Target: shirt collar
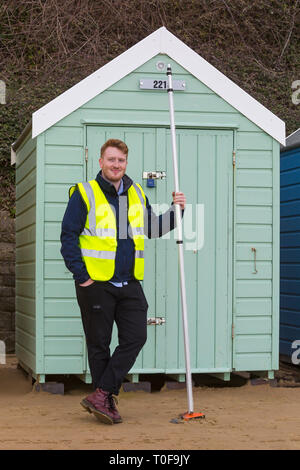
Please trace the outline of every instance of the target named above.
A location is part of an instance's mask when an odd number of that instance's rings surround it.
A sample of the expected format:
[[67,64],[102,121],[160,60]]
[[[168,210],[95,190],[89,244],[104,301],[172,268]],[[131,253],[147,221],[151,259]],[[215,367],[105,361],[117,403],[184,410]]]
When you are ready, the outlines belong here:
[[113,195],[119,194],[123,191],[124,192],[126,192],[132,184],[133,183],[130,177],[129,177],[125,174],[122,179],[120,185],[118,192],[116,190],[114,186],[109,182],[104,179],[101,174],[103,170],[100,170],[96,177],[96,179],[101,189]]
[[124,185],[123,183],[123,179],[121,179],[121,181],[118,192],[117,192],[119,196],[123,191]]

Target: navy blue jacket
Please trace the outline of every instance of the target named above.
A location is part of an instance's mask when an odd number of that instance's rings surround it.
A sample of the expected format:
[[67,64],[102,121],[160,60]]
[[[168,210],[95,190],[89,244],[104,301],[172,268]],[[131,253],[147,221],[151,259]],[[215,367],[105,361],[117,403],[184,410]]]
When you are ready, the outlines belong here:
[[[73,273],[74,280],[81,284],[90,278],[82,258],[79,246],[79,236],[84,228],[87,216],[87,209],[78,189],[72,195],[67,206],[62,222],[61,241],[61,253],[64,259],[66,267]],[[129,224],[127,215],[119,217],[119,196],[113,184],[110,183],[102,178],[100,170],[96,178],[108,201],[115,209],[117,228],[117,249],[115,263],[115,272],[111,282],[124,282],[134,278],[133,274],[134,260],[134,242],[130,236],[119,238],[120,227],[124,234],[124,229],[128,232],[128,228]],[[153,211],[146,196],[146,205],[145,234],[148,238],[153,238],[160,237],[175,227],[175,207],[173,204],[168,211],[164,214],[156,216]],[[129,188],[133,182],[127,175],[123,175],[123,191],[121,196],[126,196]],[[120,220],[126,220],[127,228],[118,225]]]

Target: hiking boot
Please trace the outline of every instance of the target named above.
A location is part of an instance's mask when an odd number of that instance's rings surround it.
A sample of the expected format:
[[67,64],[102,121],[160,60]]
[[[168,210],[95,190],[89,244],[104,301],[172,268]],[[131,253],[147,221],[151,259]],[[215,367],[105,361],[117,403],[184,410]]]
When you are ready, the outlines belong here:
[[110,411],[112,412],[113,416],[113,424],[122,423],[122,419],[118,411],[116,405],[116,401],[118,404],[116,397],[111,394],[109,395]]
[[111,393],[103,390],[97,387],[96,391],[89,395],[80,402],[83,408],[89,412],[94,414],[99,420],[107,424],[113,424],[116,417],[115,413],[111,407]]

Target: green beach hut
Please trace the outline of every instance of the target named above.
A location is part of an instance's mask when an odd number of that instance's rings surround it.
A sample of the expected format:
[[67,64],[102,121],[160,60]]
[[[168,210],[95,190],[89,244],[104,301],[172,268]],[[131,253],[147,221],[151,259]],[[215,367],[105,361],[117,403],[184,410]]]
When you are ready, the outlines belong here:
[[[168,99],[165,87],[167,63],[172,65],[175,91],[174,96],[180,182],[180,189],[186,193],[188,206],[184,216],[185,256],[191,361],[191,373],[209,373],[228,381],[233,371],[257,371],[271,378],[278,367],[279,347],[279,167],[280,143],[285,145],[285,126],[283,122],[167,30],[162,27],[34,113],[30,122],[12,146],[12,163],[16,165],[16,352],[19,363],[42,384],[50,374],[76,374],[88,383],[90,379],[85,341],[72,276],[66,268],[60,253],[60,237],[61,221],[67,204],[69,187],[78,182],[93,179],[98,171],[99,148],[109,138],[121,138],[129,147],[128,174],[142,185],[152,205],[163,212],[170,203],[173,189],[173,177]],[[130,373],[130,380],[139,381],[139,374],[164,373],[183,381],[185,370],[177,249],[173,234],[159,239],[145,241],[145,258],[146,274],[143,283],[149,306],[148,340]],[[111,348],[118,344],[115,330]]]

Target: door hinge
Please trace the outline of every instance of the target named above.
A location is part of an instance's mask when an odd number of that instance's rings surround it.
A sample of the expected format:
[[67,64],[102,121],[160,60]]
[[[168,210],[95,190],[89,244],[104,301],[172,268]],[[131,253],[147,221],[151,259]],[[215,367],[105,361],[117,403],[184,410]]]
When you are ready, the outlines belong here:
[[234,168],[236,164],[236,153],[237,152],[233,151],[233,164]]
[[85,161],[88,162],[88,149],[86,146],[85,151]]
[[232,339],[234,339],[234,324],[232,324]]

